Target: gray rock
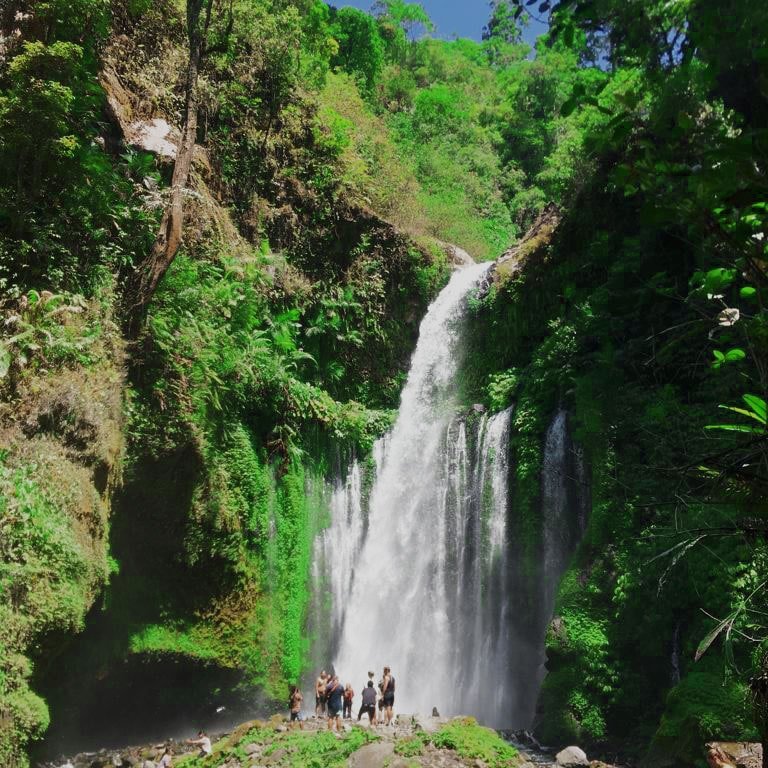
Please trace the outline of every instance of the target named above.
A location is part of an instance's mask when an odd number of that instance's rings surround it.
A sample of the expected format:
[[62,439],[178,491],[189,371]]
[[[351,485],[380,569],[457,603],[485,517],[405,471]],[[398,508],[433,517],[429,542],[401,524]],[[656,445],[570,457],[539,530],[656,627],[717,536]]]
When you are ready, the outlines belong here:
[[441,242],[438,244],[440,244],[454,269],[459,269],[463,267],[473,265],[475,262],[471,255],[459,247],[453,244]]
[[573,768],[581,766],[589,766],[589,761],[585,752],[577,746],[570,746],[556,754],[556,764],[565,768]]
[[260,751],[260,746],[254,743],[250,743],[244,747],[244,751],[249,755],[256,753]]
[[394,745],[390,742],[378,742],[366,745],[351,755],[348,764],[351,768],[381,768],[392,760],[394,752]]
[[433,733],[440,729],[444,725],[449,722],[449,718],[433,717],[427,717],[420,715],[413,716],[413,724],[416,729],[422,730],[427,733]]

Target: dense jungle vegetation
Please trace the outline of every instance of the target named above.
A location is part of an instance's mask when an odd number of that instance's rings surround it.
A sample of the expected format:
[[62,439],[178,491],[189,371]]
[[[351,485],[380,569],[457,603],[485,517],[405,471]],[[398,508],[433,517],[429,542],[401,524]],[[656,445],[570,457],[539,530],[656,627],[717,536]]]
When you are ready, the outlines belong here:
[[[483,41],[438,39],[419,3],[379,0],[368,13],[309,0],[6,0],[0,17],[0,765],[21,767],[50,726],[66,729],[74,705],[97,713],[100,682],[135,673],[131,660],[176,662],[227,674],[226,683],[277,701],[304,669],[308,643],[304,628],[311,540],[325,519],[320,478],[354,452],[362,456],[392,422],[421,316],[449,276],[452,242],[479,260],[500,259],[490,286],[472,301],[472,359],[463,397],[498,411],[514,402],[514,499],[526,558],[536,560],[542,440],[552,411],[564,405],[589,467],[591,510],[586,536],[562,584],[547,643],[550,670],[540,700],[542,741],[614,748],[658,765],[696,763],[707,738],[768,738],[766,493],[768,489],[766,256],[768,247],[768,5],[742,0],[499,0],[491,4]],[[147,148],[140,129],[160,117],[174,127],[175,157]],[[531,48],[521,38],[529,14],[549,19],[550,31]],[[169,683],[157,692],[160,707],[194,694]]]

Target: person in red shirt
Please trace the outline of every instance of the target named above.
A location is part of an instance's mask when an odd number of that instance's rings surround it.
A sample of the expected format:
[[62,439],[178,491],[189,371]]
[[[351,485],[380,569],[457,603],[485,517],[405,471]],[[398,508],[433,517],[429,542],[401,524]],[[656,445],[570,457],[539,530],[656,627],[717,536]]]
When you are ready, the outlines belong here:
[[347,683],[344,690],[343,707],[343,719],[351,719],[352,703],[354,696],[355,695],[350,683]]

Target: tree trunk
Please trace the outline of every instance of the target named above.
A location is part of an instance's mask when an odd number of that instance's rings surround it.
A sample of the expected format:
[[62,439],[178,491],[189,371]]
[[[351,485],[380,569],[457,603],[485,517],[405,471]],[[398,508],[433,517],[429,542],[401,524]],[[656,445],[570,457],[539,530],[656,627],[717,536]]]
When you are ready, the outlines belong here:
[[[126,332],[129,338],[136,339],[145,320],[148,306],[160,281],[175,257],[182,240],[184,210],[183,205],[184,190],[188,182],[192,163],[198,124],[198,97],[197,86],[200,67],[205,53],[206,38],[211,16],[213,0],[187,0],[187,20],[189,43],[189,58],[185,82],[186,104],[181,140],[178,147],[173,171],[169,202],[164,211],[157,235],[149,255],[137,268],[129,282],[126,292]],[[200,19],[205,3],[205,18]]]

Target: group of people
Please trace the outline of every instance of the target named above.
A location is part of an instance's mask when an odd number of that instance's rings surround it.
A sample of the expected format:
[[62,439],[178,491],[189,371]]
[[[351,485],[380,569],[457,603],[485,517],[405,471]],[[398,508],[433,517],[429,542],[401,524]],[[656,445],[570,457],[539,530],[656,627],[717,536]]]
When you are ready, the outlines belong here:
[[[327,716],[329,729],[341,731],[342,719],[351,719],[353,702],[355,693],[350,683],[342,686],[338,674],[330,675],[323,669],[315,683],[315,716],[320,717]],[[368,679],[362,690],[362,700],[357,717],[358,723],[366,713],[371,725],[383,724],[390,725],[393,719],[395,688],[395,679],[389,666],[383,668],[383,673],[377,688],[374,684],[374,671],[368,671]],[[290,722],[297,722],[302,729],[301,715],[303,696],[298,686],[293,686],[290,698]]]

